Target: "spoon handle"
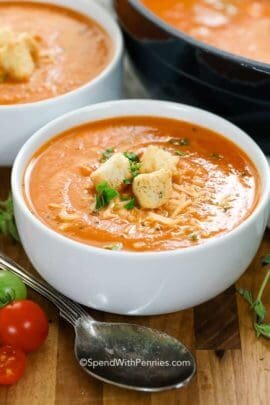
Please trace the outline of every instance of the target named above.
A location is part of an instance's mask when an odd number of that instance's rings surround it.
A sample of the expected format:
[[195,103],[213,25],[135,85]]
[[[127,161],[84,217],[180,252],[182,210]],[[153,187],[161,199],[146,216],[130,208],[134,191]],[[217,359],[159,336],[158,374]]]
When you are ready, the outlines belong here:
[[11,259],[1,253],[0,254],[0,268],[7,270],[21,278],[25,284],[29,286],[34,290],[39,293],[50,301],[59,309],[61,317],[62,317],[71,324],[75,326],[78,319],[83,317],[92,319],[88,313],[80,306],[63,295],[56,290],[44,281],[39,280],[32,275]]

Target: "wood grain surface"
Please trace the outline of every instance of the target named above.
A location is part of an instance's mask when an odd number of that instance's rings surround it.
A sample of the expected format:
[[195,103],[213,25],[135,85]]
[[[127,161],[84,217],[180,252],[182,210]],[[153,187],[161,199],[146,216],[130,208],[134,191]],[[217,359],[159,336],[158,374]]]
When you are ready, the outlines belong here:
[[[235,293],[235,287],[231,288],[211,301],[192,309],[167,315],[160,316],[131,318],[90,311],[93,316],[100,320],[134,322],[162,330],[183,341],[193,352],[197,360],[198,372],[192,383],[184,389],[169,392],[153,394],[132,392],[107,385],[93,379],[83,372],[77,364],[73,355],[74,334],[72,328],[60,319],[54,307],[40,296],[29,290],[29,296],[42,305],[50,319],[50,330],[47,342],[39,351],[28,356],[27,373],[17,385],[9,388],[0,387],[0,405],[134,405],[156,405],[160,404],[173,405],[228,405],[267,405],[270,401],[270,341],[263,339],[257,339],[252,328],[252,320],[248,305]],[[266,271],[261,266],[261,257],[270,251],[270,232],[267,231],[257,256],[247,271],[236,285],[256,291]],[[0,237],[0,249],[30,271],[35,273],[23,251],[22,247],[6,238]],[[10,190],[9,169],[0,169],[0,198],[5,198]],[[270,287],[266,292],[266,303],[270,312]]]

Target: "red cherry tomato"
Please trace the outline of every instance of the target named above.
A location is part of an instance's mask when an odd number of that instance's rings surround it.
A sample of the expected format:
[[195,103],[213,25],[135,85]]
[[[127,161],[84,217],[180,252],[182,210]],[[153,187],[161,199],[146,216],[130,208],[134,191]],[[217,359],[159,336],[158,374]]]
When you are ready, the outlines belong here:
[[12,346],[4,346],[0,348],[0,385],[10,385],[14,384],[21,378],[24,373],[26,365],[26,357],[24,353],[21,349],[10,347]]
[[0,310],[0,341],[4,344],[13,346],[21,349],[25,352],[31,352],[37,350],[44,342],[48,333],[48,320],[43,310],[35,303],[29,300],[20,300],[12,303],[1,309]]

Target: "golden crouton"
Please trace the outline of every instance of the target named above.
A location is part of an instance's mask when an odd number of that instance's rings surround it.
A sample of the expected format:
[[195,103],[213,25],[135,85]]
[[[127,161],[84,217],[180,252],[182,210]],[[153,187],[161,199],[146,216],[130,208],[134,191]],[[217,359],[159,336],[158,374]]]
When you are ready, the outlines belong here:
[[133,191],[139,203],[142,208],[146,208],[153,209],[158,208],[163,205],[168,201],[171,196],[172,192],[172,174],[170,170],[162,169],[151,173],[143,174],[138,175],[134,180],[133,185]]
[[34,61],[37,61],[39,57],[39,47],[38,43],[35,38],[28,33],[27,32],[23,32],[25,33],[21,33],[18,37],[18,40],[21,41],[25,42],[29,50]]
[[29,34],[25,33],[20,34],[17,36],[13,33],[7,29],[3,29],[0,33],[0,71],[12,79],[20,81],[29,79],[33,72],[35,67],[35,61],[38,55],[38,46],[35,40]]
[[4,28],[0,28],[0,49],[3,45],[4,47],[8,42],[12,41],[15,37],[15,35],[12,30],[8,27],[2,27]]
[[121,153],[116,153],[104,163],[95,171],[91,175],[90,177],[94,183],[96,185],[104,181],[105,181],[113,188],[118,189],[122,184],[124,179],[131,179],[130,163],[128,159]]
[[27,45],[23,42],[13,41],[6,46],[0,49],[0,64],[4,72],[11,78],[17,80],[25,80],[29,78],[34,71],[35,65],[32,58]]
[[149,146],[145,151],[143,155],[142,160],[141,173],[150,173],[161,169],[165,169],[170,170],[173,174],[177,172],[176,167],[179,160],[178,156],[174,156],[169,152],[159,147],[155,146]]

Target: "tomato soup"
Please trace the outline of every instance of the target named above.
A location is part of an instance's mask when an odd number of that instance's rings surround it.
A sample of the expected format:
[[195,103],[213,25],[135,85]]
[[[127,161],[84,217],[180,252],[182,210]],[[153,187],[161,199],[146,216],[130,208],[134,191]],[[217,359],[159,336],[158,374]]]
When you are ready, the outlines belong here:
[[8,27],[17,33],[27,32],[33,36],[39,44],[40,56],[37,66],[29,80],[21,82],[17,82],[13,80],[0,80],[0,105],[26,103],[35,102],[64,94],[86,84],[98,75],[108,64],[112,57],[113,49],[112,40],[102,27],[93,20],[71,10],[52,5],[26,2],[0,1],[0,27]]
[[237,146],[227,139],[207,129],[177,120],[151,117],[125,117],[98,121],[74,128],[52,139],[38,150],[32,158],[25,172],[24,186],[25,198],[33,214],[50,228],[68,237],[83,243],[108,249],[136,251],[159,251],[179,249],[203,243],[210,239],[231,231],[247,218],[253,211],[260,196],[260,180],[255,167],[246,154]]
[[270,44],[268,39],[270,34],[270,4],[269,0],[168,0],[142,0],[142,3],[159,17],[172,26],[200,40],[216,47],[232,53],[259,61],[269,63],[270,61]]

